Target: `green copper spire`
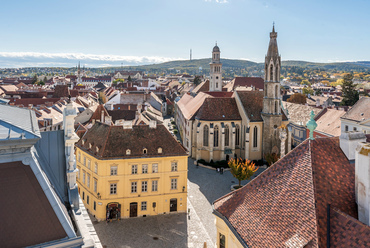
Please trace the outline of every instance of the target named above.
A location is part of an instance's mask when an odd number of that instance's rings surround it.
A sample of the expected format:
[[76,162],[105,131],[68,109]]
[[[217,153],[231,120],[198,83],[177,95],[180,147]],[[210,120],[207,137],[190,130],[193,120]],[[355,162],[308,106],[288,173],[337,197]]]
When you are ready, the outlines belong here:
[[314,140],[313,133],[317,126],[317,124],[314,119],[314,117],[315,115],[313,110],[312,110],[310,115],[311,119],[306,123],[307,127],[310,131],[309,138],[310,140]]

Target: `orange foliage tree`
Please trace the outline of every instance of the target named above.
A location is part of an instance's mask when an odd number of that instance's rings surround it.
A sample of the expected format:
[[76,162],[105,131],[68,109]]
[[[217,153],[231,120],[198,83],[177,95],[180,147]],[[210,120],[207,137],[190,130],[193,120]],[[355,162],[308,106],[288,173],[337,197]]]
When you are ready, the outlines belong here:
[[233,176],[239,181],[239,187],[241,187],[241,181],[243,180],[250,179],[258,169],[259,168],[256,168],[254,163],[248,160],[247,159],[244,163],[243,160],[239,158],[240,159],[230,159],[228,163],[229,166],[231,170],[230,171]]
[[300,104],[306,104],[306,96],[304,94],[298,93],[294,93],[296,94],[291,95],[289,99],[287,99],[287,102],[295,103]]

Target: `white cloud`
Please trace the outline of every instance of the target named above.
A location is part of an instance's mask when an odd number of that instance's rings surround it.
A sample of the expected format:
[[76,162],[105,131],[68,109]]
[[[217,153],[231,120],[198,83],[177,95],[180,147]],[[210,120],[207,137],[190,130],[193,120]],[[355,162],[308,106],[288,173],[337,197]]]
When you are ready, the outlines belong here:
[[102,66],[120,66],[121,64],[126,65],[134,65],[153,64],[182,59],[180,58],[174,58],[155,56],[133,56],[111,55],[84,54],[82,53],[51,53],[29,52],[0,52],[0,67],[14,67],[37,66],[75,66],[79,61],[87,66],[101,67]]
[[220,4],[224,3],[228,3],[228,0],[205,0],[205,2],[211,2],[222,3]]

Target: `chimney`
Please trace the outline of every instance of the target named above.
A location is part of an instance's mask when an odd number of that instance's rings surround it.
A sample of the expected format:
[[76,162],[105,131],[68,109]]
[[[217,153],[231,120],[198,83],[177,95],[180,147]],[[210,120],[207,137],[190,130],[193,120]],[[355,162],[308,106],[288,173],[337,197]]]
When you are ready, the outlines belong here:
[[343,132],[340,137],[340,146],[342,150],[349,160],[354,160],[355,158],[355,151],[358,144],[358,143],[367,141],[366,140],[366,137],[364,133],[360,132],[352,131],[348,132]]
[[157,122],[154,120],[150,120],[149,124],[149,128],[154,129],[156,129],[157,125]]
[[316,99],[316,107],[319,107],[320,105],[320,99]]
[[362,142],[358,146],[355,153],[355,176],[356,198],[356,202],[358,205],[358,219],[363,223],[370,226],[370,218],[369,214],[370,208],[370,143]]
[[101,123],[104,123],[104,112],[102,109],[101,114],[101,121],[100,119]]
[[123,129],[132,129],[132,121],[124,121],[123,124]]
[[111,125],[112,123],[112,117],[110,116],[106,116],[105,119],[105,124]]

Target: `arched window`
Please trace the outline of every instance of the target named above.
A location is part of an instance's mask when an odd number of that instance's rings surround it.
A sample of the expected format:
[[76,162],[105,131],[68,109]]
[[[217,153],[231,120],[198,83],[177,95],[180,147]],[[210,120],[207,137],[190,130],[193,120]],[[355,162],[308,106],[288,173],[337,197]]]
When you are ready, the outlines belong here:
[[237,147],[240,143],[240,129],[239,125],[236,125],[235,132],[235,144]]
[[278,92],[279,89],[277,84],[275,87],[275,98],[278,98],[279,97],[279,93],[278,95],[279,91]]
[[279,102],[275,101],[275,112],[277,115],[278,111],[278,103]]
[[219,130],[218,126],[215,126],[214,131],[214,147],[218,147],[219,143],[218,145],[219,139]]
[[270,81],[273,81],[273,65],[271,65],[270,68]]
[[228,146],[229,146],[229,128],[227,124],[225,127],[225,144],[223,145]]
[[253,147],[256,148],[258,143],[258,129],[256,125],[253,130]]
[[267,80],[268,78],[267,79],[268,72],[268,68],[266,63],[265,66],[265,81],[269,81]]
[[208,146],[209,129],[207,125],[205,125],[203,129],[203,146]]

